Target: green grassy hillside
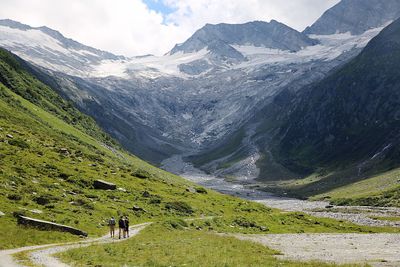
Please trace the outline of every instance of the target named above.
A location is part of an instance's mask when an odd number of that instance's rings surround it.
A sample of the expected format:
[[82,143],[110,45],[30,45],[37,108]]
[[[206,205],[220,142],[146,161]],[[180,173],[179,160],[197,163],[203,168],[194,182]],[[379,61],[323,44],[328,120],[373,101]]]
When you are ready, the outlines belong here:
[[[150,230],[150,241],[167,245],[170,239],[158,241],[154,239],[154,231],[179,228],[182,223],[182,219],[213,215],[214,219],[190,223],[179,230],[188,239],[199,243],[199,248],[193,248],[193,255],[204,251],[205,246],[210,246],[207,250],[219,248],[221,243],[230,248],[247,246],[246,243],[224,238],[212,240],[207,232],[272,233],[313,232],[365,232],[396,231],[391,229],[361,227],[328,219],[318,219],[298,213],[284,213],[253,203],[200,188],[179,177],[161,170],[125,152],[112,140],[97,127],[93,120],[83,115],[71,105],[60,97],[51,89],[34,78],[19,60],[7,52],[0,50],[0,67],[0,211],[5,214],[0,216],[0,249],[80,239],[78,237],[65,233],[43,231],[18,225],[15,215],[19,214],[73,226],[88,232],[90,236],[98,236],[107,233],[106,223],[109,217],[125,214],[130,217],[131,224],[150,221],[160,225]],[[97,179],[102,179],[116,184],[119,189],[113,191],[95,190],[92,182]],[[129,242],[123,246],[132,246],[136,249],[141,249]],[[176,243],[177,248],[182,247],[186,243]],[[262,254],[263,250],[259,245],[257,254]],[[198,240],[199,236],[204,237],[204,242]],[[112,261],[114,257],[109,255],[108,260]],[[268,260],[274,260],[269,255]]]

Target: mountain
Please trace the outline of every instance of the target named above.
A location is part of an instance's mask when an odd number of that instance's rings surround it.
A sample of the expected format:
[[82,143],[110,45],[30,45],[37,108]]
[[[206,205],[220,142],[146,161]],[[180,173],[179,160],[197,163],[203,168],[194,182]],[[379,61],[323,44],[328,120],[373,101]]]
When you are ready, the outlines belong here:
[[334,163],[344,165],[355,163],[360,163],[358,170],[360,173],[368,169],[370,159],[376,164],[380,161],[384,161],[388,168],[397,166],[400,162],[398,157],[400,147],[398,142],[400,126],[399,119],[400,97],[399,92],[400,84],[398,63],[400,59],[400,20],[397,20],[385,29],[367,45],[361,54],[342,68],[307,90],[295,107],[279,132],[279,144],[277,152],[280,158],[284,158],[292,166],[297,166],[307,168],[316,168]]
[[[358,36],[350,36],[340,40],[329,36],[314,41],[304,35],[277,22],[270,23],[254,22],[242,25],[219,25],[226,33],[220,30],[221,36],[230,36],[232,29],[241,29],[243,35],[231,40],[233,44],[225,44],[222,39],[209,44],[211,51],[206,49],[185,53],[170,53],[162,57],[148,56],[129,58],[116,58],[110,55],[106,56],[102,59],[100,51],[96,60],[88,61],[85,55],[78,57],[74,48],[39,29],[32,29],[28,26],[17,29],[10,22],[5,26],[0,26],[0,44],[23,58],[40,67],[54,78],[41,80],[57,88],[58,92],[75,103],[80,110],[93,117],[106,132],[119,140],[124,147],[144,159],[160,165],[164,160],[178,154],[196,154],[223,143],[225,138],[238,130],[265,105],[271,102],[274,96],[288,87],[299,89],[303,86],[320,79],[333,68],[353,57],[380,29]],[[62,51],[62,57],[70,59],[78,58],[79,63],[64,65],[64,59],[55,58],[51,49],[46,48],[48,43],[57,44]],[[255,29],[266,29],[258,38]],[[48,62],[45,58],[51,58],[57,62]],[[214,30],[214,26],[205,26]],[[282,36],[282,32],[289,33]],[[94,49],[84,48],[88,51]]]
[[400,17],[400,2],[397,0],[343,0],[327,11],[311,26],[306,28],[304,32],[306,34],[329,35],[327,34],[344,33],[349,32],[354,35],[362,34],[364,32],[368,30],[382,26]]
[[285,90],[276,96],[271,105],[267,106],[254,117],[252,123],[257,125],[251,138],[260,150],[261,156],[257,163],[260,168],[259,180],[269,181],[280,180],[279,185],[268,189],[292,194],[301,197],[308,197],[317,195],[322,198],[328,198],[336,203],[350,203],[356,205],[399,205],[398,169],[400,165],[399,121],[400,99],[400,75],[398,66],[400,51],[400,18],[383,30],[379,35],[372,39],[359,55],[349,62],[333,71],[323,79],[298,91]]
[[[357,35],[319,35],[312,39],[278,22],[253,22],[237,25],[222,24],[206,26],[198,31],[182,45],[178,45],[164,56],[147,56],[124,58],[98,52],[95,60],[88,60],[85,53],[79,57],[76,50],[53,34],[28,26],[16,28],[9,20],[7,26],[0,26],[0,44],[36,66],[46,75],[38,75],[42,82],[55,88],[57,92],[70,100],[83,112],[93,117],[103,130],[115,138],[127,149],[145,160],[166,168],[177,158],[192,161],[195,165],[217,176],[248,180],[257,178],[273,165],[275,170],[270,172],[272,178],[281,169],[286,177],[297,176],[274,159],[272,164],[263,164],[263,157],[271,158],[264,148],[265,136],[257,125],[263,117],[262,112],[274,106],[278,97],[284,104],[286,100],[282,95],[295,95],[310,85],[321,80],[334,70],[358,55],[368,42],[382,30],[383,26],[372,29]],[[48,43],[57,44],[66,60],[77,59],[76,64],[65,65],[61,57],[50,63],[53,53]],[[96,50],[80,45],[86,51]]]
[[[152,166],[121,149],[118,144],[99,129],[94,120],[78,111],[73,104],[56,93],[61,89],[43,84],[36,76],[39,72],[43,80],[47,74],[5,50],[0,48],[0,217],[0,250],[33,245],[74,241],[81,242],[83,237],[48,229],[29,227],[17,223],[17,217],[23,215],[51,222],[64,224],[85,231],[92,238],[103,235],[109,230],[108,221],[112,216],[128,215],[132,225],[148,222],[153,222],[148,241],[155,235],[164,234],[181,239],[181,234],[191,233],[187,240],[192,243],[199,239],[206,238],[209,247],[210,236],[209,231],[250,233],[310,231],[370,231],[375,229],[357,226],[328,219],[319,219],[306,215],[300,216],[296,213],[282,213],[277,210],[268,208],[260,204],[217,193],[191,183],[183,179]],[[115,189],[102,190],[95,186],[95,181],[100,179],[115,184]],[[239,241],[226,240],[216,237],[215,249],[219,249],[222,243],[231,246],[244,245]],[[205,253],[201,246],[191,248],[194,256]],[[269,260],[275,264],[282,264],[270,256]],[[254,257],[260,258],[266,252],[262,251]],[[185,222],[187,218],[193,218],[190,224]],[[55,77],[47,76],[45,80],[51,80]],[[238,262],[244,257],[240,255]],[[168,241],[162,247],[168,246]]]
[[79,43],[71,39],[65,37],[59,32],[47,27],[33,27],[8,19],[0,20],[0,46],[7,49],[11,50],[20,55],[24,55],[27,60],[39,61],[41,66],[52,69],[77,75],[83,75],[92,70],[90,65],[97,64],[103,60],[112,60],[123,59],[124,57],[114,55],[111,53],[99,50]]
[[194,33],[195,34],[182,44],[177,45],[171,50],[170,54],[174,54],[179,52],[188,53],[197,52],[206,48],[213,53],[221,54],[221,51],[232,50],[232,45],[262,47],[274,49],[293,51],[298,51],[305,47],[314,45],[319,42],[311,39],[305,35],[279,22],[273,20],[270,22],[256,21],[243,24],[218,24],[216,25],[208,24]]

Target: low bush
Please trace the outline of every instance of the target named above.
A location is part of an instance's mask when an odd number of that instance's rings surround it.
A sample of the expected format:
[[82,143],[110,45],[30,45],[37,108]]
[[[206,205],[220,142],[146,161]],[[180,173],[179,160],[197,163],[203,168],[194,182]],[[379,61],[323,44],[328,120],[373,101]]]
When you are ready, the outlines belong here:
[[173,202],[169,202],[165,204],[165,207],[167,210],[174,211],[187,214],[192,214],[194,211],[192,207],[187,203],[182,201],[177,201]]

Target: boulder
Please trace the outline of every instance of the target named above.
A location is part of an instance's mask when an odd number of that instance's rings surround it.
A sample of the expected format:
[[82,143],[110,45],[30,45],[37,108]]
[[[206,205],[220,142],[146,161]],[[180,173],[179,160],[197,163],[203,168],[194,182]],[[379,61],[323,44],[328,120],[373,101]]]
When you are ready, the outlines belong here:
[[31,213],[40,214],[44,213],[43,212],[42,210],[36,209],[32,209],[34,210],[29,210]]
[[69,152],[67,148],[62,148],[59,150],[60,154],[67,155],[69,155]]
[[17,218],[18,224],[23,225],[29,226],[41,229],[41,230],[58,231],[67,232],[76,235],[83,236],[87,237],[89,235],[87,233],[81,230],[68,226],[55,223],[47,221],[36,219],[24,216],[18,216]]
[[152,196],[151,195],[148,191],[144,191],[142,194],[142,197],[148,198]]
[[93,186],[95,189],[108,190],[115,190],[117,188],[115,184],[101,180],[95,180],[93,184]]
[[138,206],[134,205],[132,209],[133,211],[138,212],[148,212],[146,210]]
[[192,187],[188,187],[187,189],[186,187],[186,191],[192,193],[196,193],[196,189]]

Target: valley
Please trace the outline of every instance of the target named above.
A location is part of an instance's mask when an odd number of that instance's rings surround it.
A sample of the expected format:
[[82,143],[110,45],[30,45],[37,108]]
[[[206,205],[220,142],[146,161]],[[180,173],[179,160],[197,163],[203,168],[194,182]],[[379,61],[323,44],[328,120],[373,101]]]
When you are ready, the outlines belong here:
[[[312,24],[300,31],[276,20],[206,24],[162,55],[124,56],[84,45],[47,26],[34,27],[11,19],[0,19],[0,266],[335,266],[398,266],[400,262],[398,246],[400,230],[400,2],[396,0],[341,0],[327,10]],[[132,231],[131,238],[115,239],[105,235],[111,226],[111,217],[129,219]]]

